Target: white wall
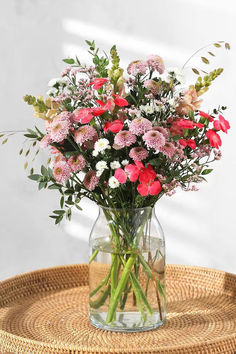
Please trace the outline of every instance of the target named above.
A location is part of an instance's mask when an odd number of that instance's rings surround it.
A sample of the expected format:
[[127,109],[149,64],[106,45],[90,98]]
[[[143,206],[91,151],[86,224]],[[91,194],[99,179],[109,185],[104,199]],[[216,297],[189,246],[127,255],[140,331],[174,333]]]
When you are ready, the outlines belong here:
[[[198,265],[217,268],[231,272],[236,272],[235,248],[236,244],[235,176],[236,172],[235,143],[236,139],[235,108],[235,64],[236,60],[235,25],[236,9],[234,0],[150,0],[143,2],[135,0],[124,1],[92,0],[10,0],[0,2],[0,105],[1,109],[0,130],[22,129],[42,123],[33,117],[31,109],[23,102],[22,97],[25,93],[42,94],[46,92],[48,79],[57,77],[64,66],[60,58],[76,54],[86,61],[88,57],[85,51],[84,39],[95,39],[99,46],[107,51],[116,42],[124,65],[137,58],[144,58],[147,54],[156,53],[163,57],[167,66],[180,66],[196,49],[215,40],[226,40],[232,43],[232,50],[228,53],[220,49],[214,66],[224,66],[225,74],[215,82],[209,93],[204,96],[204,107],[213,107],[222,104],[229,106],[225,117],[230,120],[232,129],[223,139],[223,159],[215,165],[215,169],[208,179],[209,183],[202,184],[199,192],[186,193],[180,192],[171,198],[165,197],[157,204],[157,213],[165,231],[167,247],[167,262],[172,263]],[[25,159],[18,155],[23,139],[20,135],[11,138],[9,143],[0,146],[0,160],[1,164],[0,183],[1,192],[0,209],[0,279],[34,269],[62,264],[87,262],[88,240],[89,233],[97,212],[96,206],[85,202],[84,211],[75,215],[71,223],[56,227],[48,216],[59,204],[56,191],[44,191],[38,192],[36,184],[26,178],[27,174],[23,167]],[[43,152],[36,161],[38,165],[47,158]]]

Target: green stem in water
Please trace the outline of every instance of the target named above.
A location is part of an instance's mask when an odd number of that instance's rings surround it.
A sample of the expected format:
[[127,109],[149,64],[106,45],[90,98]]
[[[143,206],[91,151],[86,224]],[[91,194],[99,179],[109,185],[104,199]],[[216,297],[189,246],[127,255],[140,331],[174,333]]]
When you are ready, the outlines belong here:
[[121,278],[117,286],[112,300],[111,298],[110,301],[109,308],[106,320],[106,323],[108,323],[112,321],[113,317],[117,307],[118,302],[125,287],[132,267],[135,262],[136,258],[136,254],[132,254],[124,267]]
[[105,302],[110,292],[110,283],[109,285],[105,290],[100,296],[97,300],[93,301],[90,300],[90,305],[91,307],[96,309],[103,305]]
[[96,249],[92,255],[89,260],[89,265],[97,255],[99,251],[97,250]]

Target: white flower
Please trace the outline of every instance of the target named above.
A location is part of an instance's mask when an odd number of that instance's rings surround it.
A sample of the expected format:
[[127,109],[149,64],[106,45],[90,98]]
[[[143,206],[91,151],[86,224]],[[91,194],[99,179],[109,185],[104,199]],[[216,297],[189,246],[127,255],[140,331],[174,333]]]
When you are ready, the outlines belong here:
[[145,105],[141,105],[140,107],[141,111],[143,111],[147,114],[153,114],[155,110],[154,107],[155,106],[147,105],[143,106]]
[[93,156],[96,157],[98,156],[98,151],[96,150],[95,149],[92,153]]
[[96,170],[99,170],[97,171],[103,170],[108,168],[107,163],[106,161],[102,160],[98,162],[97,162],[96,166]]
[[99,177],[101,176],[104,171],[104,169],[96,171],[96,176]]
[[114,188],[112,189],[119,187],[119,183],[120,184],[117,179],[113,176],[111,177],[110,177],[108,181],[109,187]]
[[55,86],[57,83],[60,84],[65,84],[67,82],[67,78],[55,78],[51,79],[48,83],[48,86],[51,87]]
[[182,85],[185,81],[184,72],[180,69],[176,67],[172,67],[174,68],[168,68],[167,70],[170,75],[170,73],[172,74],[173,72],[175,77]]
[[129,161],[128,160],[124,160],[120,163],[124,166],[125,166],[129,164]]
[[49,89],[46,94],[49,96],[52,95],[56,94],[57,90],[57,89],[53,87]]
[[[94,146],[94,150],[98,152],[102,152],[107,149],[110,149],[111,148],[109,144],[109,140],[104,138],[101,139],[98,140],[98,142],[97,140]],[[96,156],[98,155],[93,155]]]
[[121,167],[120,163],[118,161],[114,161],[110,163],[111,170],[112,169],[117,169]]

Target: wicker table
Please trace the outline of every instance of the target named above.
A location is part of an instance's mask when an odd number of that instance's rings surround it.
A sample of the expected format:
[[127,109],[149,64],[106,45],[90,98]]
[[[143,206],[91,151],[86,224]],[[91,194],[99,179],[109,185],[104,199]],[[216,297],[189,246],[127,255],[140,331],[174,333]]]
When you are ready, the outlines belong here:
[[168,354],[187,353],[197,354],[202,353],[236,353],[236,275],[205,268],[171,265],[167,265],[167,322],[157,330],[137,333],[118,333],[105,331],[95,328],[89,323],[88,314],[88,264],[52,268],[24,274],[4,281],[0,283],[0,353],[18,353],[22,354],[41,353],[87,353],[135,353],[139,354],[164,353]]

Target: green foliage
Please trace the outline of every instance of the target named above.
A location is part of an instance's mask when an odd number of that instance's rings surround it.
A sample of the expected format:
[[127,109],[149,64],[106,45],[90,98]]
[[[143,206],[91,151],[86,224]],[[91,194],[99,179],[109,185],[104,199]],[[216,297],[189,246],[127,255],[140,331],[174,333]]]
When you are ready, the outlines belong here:
[[97,71],[99,75],[99,77],[106,77],[108,76],[107,67],[109,63],[109,59],[108,59],[107,55],[99,57],[98,52],[99,54],[99,48],[96,48],[95,41],[90,41],[86,40],[85,42],[88,44],[89,48],[89,52],[93,57],[93,62]]

